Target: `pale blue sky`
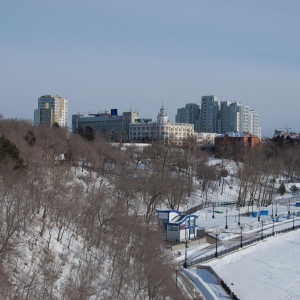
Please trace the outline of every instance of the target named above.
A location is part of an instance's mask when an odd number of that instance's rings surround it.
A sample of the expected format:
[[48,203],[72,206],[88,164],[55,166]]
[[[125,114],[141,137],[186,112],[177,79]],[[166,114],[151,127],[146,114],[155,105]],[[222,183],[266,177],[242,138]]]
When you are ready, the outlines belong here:
[[50,0],[0,0],[0,76],[1,98],[0,112],[6,118],[14,117],[32,119],[39,95],[58,94],[69,99],[69,117],[78,112],[84,114],[117,107],[120,112],[129,110],[138,111],[141,117],[155,119],[163,101],[171,120],[175,120],[176,110],[189,102],[200,104],[201,96],[213,94],[221,100],[237,100],[259,112],[259,121],[264,136],[271,136],[275,128],[291,127],[295,132],[300,132],[299,114],[300,110],[300,41],[299,37],[300,19],[300,0],[253,0],[249,1],[233,0],[185,0],[118,1],[110,0]]

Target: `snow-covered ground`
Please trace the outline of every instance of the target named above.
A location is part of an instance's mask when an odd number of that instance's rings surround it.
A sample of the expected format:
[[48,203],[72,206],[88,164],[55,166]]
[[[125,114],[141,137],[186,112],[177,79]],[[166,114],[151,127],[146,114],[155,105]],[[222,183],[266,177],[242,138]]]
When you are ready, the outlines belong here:
[[[242,300],[261,299],[300,299],[300,229],[284,234],[276,235],[262,241],[206,263],[218,274],[237,297]],[[248,206],[239,208],[233,207],[228,207],[227,212],[225,207],[210,207],[194,213],[199,217],[197,221],[198,228],[213,236],[217,232],[220,245],[218,250],[222,249],[222,241],[227,241],[240,236],[241,230],[240,224],[242,224],[244,235],[257,232],[271,233],[274,227],[275,232],[294,225],[299,225],[300,219],[300,207],[295,206],[299,198],[289,191],[290,186],[294,184],[300,188],[300,183],[286,184],[287,191],[284,196],[274,195],[274,201],[288,197],[290,204],[279,204],[266,207]],[[183,271],[206,299],[228,299],[228,297],[216,282],[216,278],[207,270],[192,268]],[[188,260],[216,252],[208,243],[187,248],[187,256]],[[237,197],[234,180],[231,186],[225,186],[223,194],[210,195],[209,201],[236,201]],[[199,205],[199,194],[190,198],[189,208]],[[261,216],[259,220],[251,214],[252,210],[256,213],[260,210],[268,211],[268,215]],[[185,248],[176,259],[179,263],[185,259]],[[272,214],[277,216],[273,223]],[[205,248],[210,249],[205,252]]]
[[[233,253],[206,263],[206,265],[211,266],[214,270],[224,281],[234,294],[240,299],[299,299],[300,295],[300,279],[299,275],[300,265],[300,231],[296,230],[285,234],[276,235],[256,244],[242,249]],[[206,299],[228,299],[226,294],[217,283],[215,278],[209,271],[193,268],[184,271],[186,274]],[[231,218],[228,218],[228,231],[224,227],[226,215],[220,214],[213,219],[210,212],[206,218],[206,211],[200,212],[199,224],[205,224],[205,228],[210,232],[214,232],[215,228],[221,229],[220,240],[228,240],[240,234],[238,223],[238,214],[233,209]],[[275,231],[293,226],[293,218],[287,219],[287,206],[278,206],[278,222],[275,222]],[[261,231],[261,223],[254,217],[243,216],[239,219],[244,226],[243,231],[245,235],[250,232]],[[201,252],[205,255],[214,253],[215,249],[213,248],[206,252],[203,251],[210,244],[204,244],[197,246],[188,248],[188,259],[195,257]],[[271,233],[273,224],[270,216],[264,216],[264,233]],[[299,208],[291,204],[290,208],[297,213]],[[298,226],[300,218],[294,217],[294,224]],[[176,259],[184,261],[184,250],[181,256]],[[222,249],[221,245],[218,249]],[[206,297],[203,293],[207,293]]]
[[[273,237],[255,245],[226,256],[222,258],[211,261],[207,265],[211,266],[239,298],[244,300],[269,299],[299,299],[300,295],[300,261],[299,257],[300,251],[300,231],[293,231],[282,235]],[[197,270],[190,270],[196,278],[197,276]]]

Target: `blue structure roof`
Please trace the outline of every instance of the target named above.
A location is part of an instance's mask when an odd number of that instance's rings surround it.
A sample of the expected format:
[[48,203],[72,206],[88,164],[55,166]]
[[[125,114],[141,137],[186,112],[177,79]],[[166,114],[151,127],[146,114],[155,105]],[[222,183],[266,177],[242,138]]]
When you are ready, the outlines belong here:
[[194,215],[181,215],[179,216],[174,217],[170,222],[166,223],[169,224],[181,224],[187,220],[188,219],[193,217],[194,218],[198,218],[198,216]]
[[158,212],[168,212],[166,213],[174,212],[179,214],[183,214],[177,210],[173,210],[175,209],[171,210],[155,210]]

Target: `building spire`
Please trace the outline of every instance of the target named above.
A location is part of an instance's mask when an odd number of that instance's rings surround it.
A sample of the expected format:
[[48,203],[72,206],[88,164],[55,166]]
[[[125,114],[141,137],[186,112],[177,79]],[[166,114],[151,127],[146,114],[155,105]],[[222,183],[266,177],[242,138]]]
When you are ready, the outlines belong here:
[[161,108],[159,113],[157,117],[157,122],[160,123],[165,123],[169,122],[166,110],[164,108],[162,103],[162,108]]

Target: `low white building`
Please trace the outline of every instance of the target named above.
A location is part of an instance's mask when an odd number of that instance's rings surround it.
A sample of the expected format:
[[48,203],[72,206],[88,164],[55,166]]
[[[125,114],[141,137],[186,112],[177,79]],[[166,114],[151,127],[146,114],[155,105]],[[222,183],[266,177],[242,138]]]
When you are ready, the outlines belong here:
[[184,140],[190,137],[194,136],[194,125],[185,123],[174,123],[170,122],[167,115],[166,110],[162,107],[157,117],[157,121],[153,123],[151,119],[136,119],[134,123],[129,124],[129,137],[130,141],[135,142],[146,142],[160,140],[167,142],[172,142],[176,144],[181,145]]
[[203,132],[199,133],[195,133],[195,137],[197,141],[197,145],[198,144],[204,147],[210,147],[214,146],[215,142],[215,137],[219,134],[215,133],[210,133]]

